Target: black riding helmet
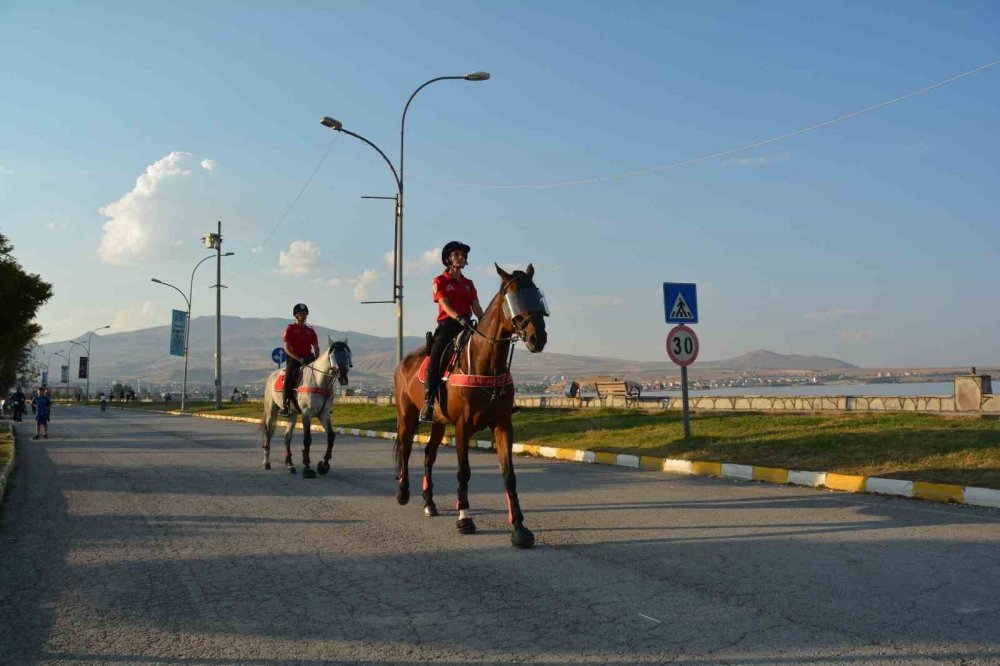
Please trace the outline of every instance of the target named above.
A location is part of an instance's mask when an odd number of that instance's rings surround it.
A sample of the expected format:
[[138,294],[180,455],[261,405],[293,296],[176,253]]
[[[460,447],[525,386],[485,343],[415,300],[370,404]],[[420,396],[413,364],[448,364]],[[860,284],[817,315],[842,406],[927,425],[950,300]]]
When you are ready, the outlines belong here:
[[294,316],[301,312],[307,315],[309,314],[309,310],[307,306],[303,303],[297,303],[293,308],[293,316]]
[[467,255],[471,250],[470,246],[458,241],[451,241],[446,244],[442,250],[442,262],[445,266],[449,265],[448,259],[451,253],[456,250],[463,250]]

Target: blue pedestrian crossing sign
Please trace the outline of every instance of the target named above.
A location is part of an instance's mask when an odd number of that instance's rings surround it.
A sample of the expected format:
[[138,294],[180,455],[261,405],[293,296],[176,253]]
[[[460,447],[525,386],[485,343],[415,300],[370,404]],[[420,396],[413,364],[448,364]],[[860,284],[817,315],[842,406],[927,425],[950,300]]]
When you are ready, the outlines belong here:
[[273,350],[271,355],[272,359],[276,364],[280,365],[287,360],[287,355],[282,347],[278,347]]
[[692,283],[674,283],[664,282],[663,286],[665,317],[666,323],[698,323],[696,284]]

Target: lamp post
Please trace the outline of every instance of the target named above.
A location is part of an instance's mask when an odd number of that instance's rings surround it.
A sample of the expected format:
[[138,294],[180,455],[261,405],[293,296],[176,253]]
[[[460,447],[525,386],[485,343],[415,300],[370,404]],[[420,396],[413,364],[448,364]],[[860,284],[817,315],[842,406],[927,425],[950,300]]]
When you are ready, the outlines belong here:
[[[67,367],[69,366],[70,362],[69,356],[66,355],[62,349],[58,351],[53,353],[53,354],[61,357],[67,361]],[[69,352],[71,356],[72,350],[72,346]],[[50,358],[51,361],[51,355]]]
[[[56,350],[58,351],[51,352],[48,357],[46,367],[46,374],[45,372],[46,379],[50,374],[50,368],[51,360],[54,355],[59,355],[65,357],[63,353],[64,350]],[[47,385],[47,381],[41,385],[46,386]]]
[[[196,264],[191,274],[189,286],[189,291],[187,295],[178,287],[155,278],[151,278],[152,282],[173,288],[184,298],[187,306],[186,326],[184,348],[184,369],[182,389],[181,410],[183,413],[186,403],[186,388],[188,375],[189,355],[189,344],[191,324],[191,318],[193,294],[193,280],[198,267],[207,260],[217,257],[213,253],[205,257]],[[232,256],[234,252],[228,252],[221,256]]]
[[395,222],[394,275],[394,300],[397,306],[397,343],[396,347],[397,365],[401,362],[403,355],[403,223],[404,197],[404,146],[406,114],[413,99],[423,88],[438,81],[449,80],[484,81],[491,79],[489,73],[480,71],[461,76],[445,76],[433,78],[420,85],[409,97],[403,109],[400,127],[400,152],[398,173],[393,165],[381,149],[364,137],[344,129],[342,123],[330,117],[323,117],[321,124],[335,130],[358,138],[376,150],[389,165],[397,184],[397,196]]
[[86,387],[86,399],[89,403],[90,398],[89,389],[89,381],[92,367],[91,356],[91,339],[97,331],[111,328],[111,325],[106,325],[87,332],[87,341],[86,346],[88,362],[88,367]]
[[[79,346],[85,353],[87,350],[86,346],[79,342],[70,340],[69,343],[72,345]],[[68,380],[71,379],[71,374],[68,374]],[[71,386],[71,381],[68,381],[68,388],[70,384]],[[71,366],[68,373],[72,372]],[[72,347],[70,350],[70,356],[72,351]],[[88,369],[88,377],[89,375],[89,367]]]

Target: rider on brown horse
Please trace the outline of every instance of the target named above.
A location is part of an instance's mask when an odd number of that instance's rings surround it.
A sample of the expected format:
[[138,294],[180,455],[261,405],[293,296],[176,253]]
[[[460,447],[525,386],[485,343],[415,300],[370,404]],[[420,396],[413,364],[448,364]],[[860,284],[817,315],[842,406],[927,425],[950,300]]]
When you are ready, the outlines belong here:
[[473,282],[462,274],[462,270],[468,263],[469,246],[458,241],[451,241],[445,245],[442,251],[442,262],[446,268],[443,273],[433,279],[433,300],[438,304],[439,312],[437,319],[438,325],[433,335],[425,379],[425,401],[418,420],[425,422],[433,422],[434,405],[441,381],[441,357],[446,347],[465,328],[470,328],[474,325],[469,315],[473,314],[482,319],[483,311]]
[[308,307],[302,303],[297,303],[292,310],[296,321],[286,327],[283,338],[285,352],[288,356],[284,378],[282,416],[289,415],[290,402],[295,392],[295,383],[302,367],[315,360],[320,353],[317,335],[314,329],[305,323],[309,313]]

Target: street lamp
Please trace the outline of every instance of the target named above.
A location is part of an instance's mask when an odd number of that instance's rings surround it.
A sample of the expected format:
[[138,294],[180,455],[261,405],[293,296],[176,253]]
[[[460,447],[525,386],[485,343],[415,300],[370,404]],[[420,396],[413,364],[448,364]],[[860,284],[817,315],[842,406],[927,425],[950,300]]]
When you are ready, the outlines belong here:
[[404,195],[404,143],[406,114],[413,99],[423,88],[438,81],[449,80],[483,81],[490,80],[490,73],[480,71],[460,76],[444,76],[431,79],[422,84],[410,95],[403,109],[400,128],[400,152],[398,172],[382,150],[369,140],[344,128],[341,122],[327,116],[323,117],[321,124],[332,129],[355,137],[372,147],[380,154],[390,167],[397,185],[397,197],[395,221],[394,276],[394,300],[397,305],[397,365],[401,362],[403,354],[403,221]]
[[87,332],[87,341],[86,345],[88,361],[88,366],[86,388],[86,399],[89,403],[90,398],[89,389],[89,381],[92,367],[93,367],[91,360],[91,340],[97,331],[111,328],[111,325],[106,325]]
[[[74,341],[70,340],[68,344],[79,346],[85,353],[87,350],[86,346],[79,342]],[[68,371],[68,380],[71,379],[71,371],[72,373],[71,362],[70,364],[70,368]],[[68,388],[72,382],[68,381]],[[70,350],[70,357],[72,353],[72,347]],[[89,367],[88,369],[88,376],[89,374]]]
[[[193,293],[193,280],[198,267],[206,261],[217,256],[211,253],[198,262],[192,271],[189,286],[189,291],[187,295],[178,287],[155,278],[151,278],[152,282],[173,288],[183,297],[187,305],[186,326],[184,348],[184,368],[181,403],[181,411],[185,411],[186,399],[186,389],[188,374],[189,352],[189,343],[191,324],[191,317]],[[220,256],[232,256],[234,252],[228,252]]]
[[[67,364],[69,364],[69,359],[64,352],[64,350],[59,350],[52,353],[49,358],[49,363],[53,355],[59,356],[67,360]],[[71,347],[70,352],[71,354],[72,349]],[[48,367],[47,369],[47,375],[48,373]]]
[[[59,355],[65,357],[63,353],[64,350],[58,350],[50,353],[47,360],[45,376],[46,378],[50,375],[50,368],[51,360],[54,355]],[[43,382],[43,386],[47,386],[47,378],[45,382]]]

